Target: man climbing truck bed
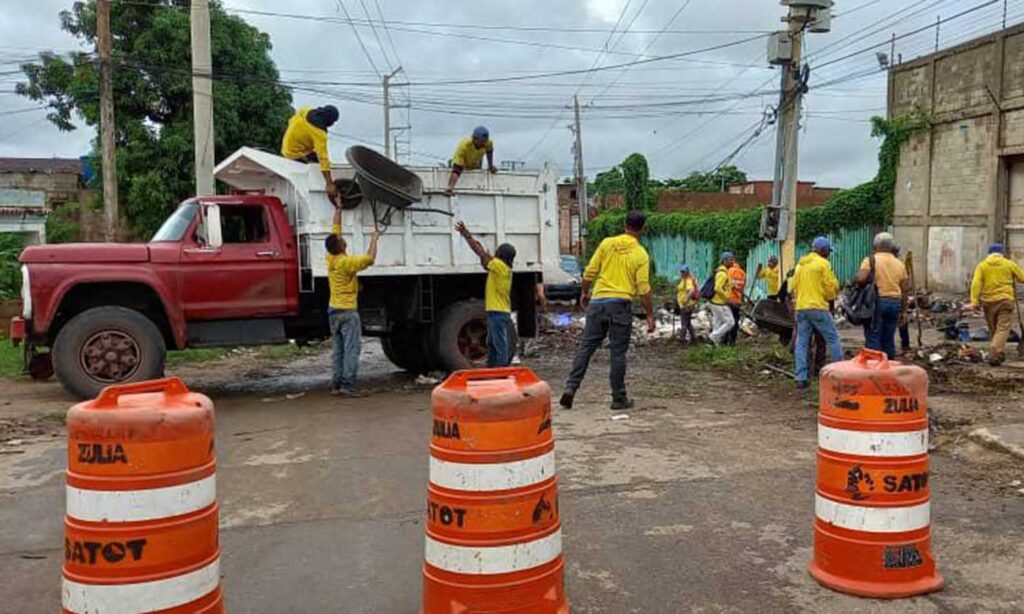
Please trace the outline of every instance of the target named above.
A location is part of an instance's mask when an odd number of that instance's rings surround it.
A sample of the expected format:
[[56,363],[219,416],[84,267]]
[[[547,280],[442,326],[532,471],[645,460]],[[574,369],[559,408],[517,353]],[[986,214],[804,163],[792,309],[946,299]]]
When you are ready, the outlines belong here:
[[[51,360],[63,385],[76,396],[91,397],[108,384],[154,378],[162,373],[167,349],[268,344],[326,338],[328,291],[324,238],[330,233],[334,209],[328,198],[320,167],[244,147],[224,160],[216,169],[216,176],[238,194],[190,199],[182,203],[148,243],[33,246],[22,252],[24,314],[12,324],[13,340],[26,344],[26,359],[38,363]],[[438,212],[395,210],[383,228],[376,263],[360,273],[359,313],[364,335],[380,337],[384,353],[400,368],[418,372],[433,369],[453,370],[483,364],[487,356],[487,324],[483,299],[486,279],[478,258],[457,234],[452,217]],[[556,177],[553,171],[491,175],[486,185],[467,183],[455,200],[445,197],[448,169],[412,169],[423,183],[423,207],[453,213],[474,228],[479,241],[491,251],[503,242],[516,245],[518,252],[510,297],[520,336],[534,336],[536,325],[534,291],[545,270],[558,268]],[[342,237],[354,252],[364,253],[382,208],[364,200],[356,208],[343,211]],[[334,179],[353,179],[353,168],[334,165]]]

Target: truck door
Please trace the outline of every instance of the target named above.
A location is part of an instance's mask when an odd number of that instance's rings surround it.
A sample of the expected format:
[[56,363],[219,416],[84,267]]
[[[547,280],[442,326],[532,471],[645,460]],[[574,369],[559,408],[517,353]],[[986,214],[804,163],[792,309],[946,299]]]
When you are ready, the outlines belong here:
[[193,233],[183,241],[181,264],[181,295],[186,318],[191,320],[234,319],[258,316],[284,315],[288,313],[286,284],[289,267],[280,237],[275,235],[265,204],[232,204],[224,203],[219,205],[222,244],[218,247],[210,246],[205,239],[203,221],[197,224]]

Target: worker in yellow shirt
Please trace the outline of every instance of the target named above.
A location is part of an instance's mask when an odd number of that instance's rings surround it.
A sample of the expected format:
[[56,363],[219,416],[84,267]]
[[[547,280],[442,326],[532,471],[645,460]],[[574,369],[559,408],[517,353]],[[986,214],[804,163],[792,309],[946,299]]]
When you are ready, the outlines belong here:
[[781,272],[779,266],[779,260],[777,256],[773,255],[768,258],[767,266],[758,265],[755,277],[757,279],[763,279],[765,283],[766,293],[768,298],[776,298],[779,292],[781,283]]
[[694,343],[696,338],[692,323],[693,312],[699,302],[699,293],[696,282],[688,265],[681,265],[680,270],[680,280],[677,286],[677,302],[680,318],[680,327],[679,340],[684,343]]
[[281,151],[283,157],[299,161],[318,164],[323,175],[328,196],[333,204],[337,204],[337,190],[331,175],[331,163],[328,151],[328,129],[339,119],[339,112],[336,107],[329,105],[316,108],[305,107],[298,109],[289,120],[283,139]]
[[796,337],[794,350],[795,360],[795,378],[798,388],[808,388],[808,358],[810,342],[813,331],[817,331],[824,339],[829,352],[829,362],[841,361],[843,356],[840,338],[831,314],[829,303],[835,300],[839,289],[839,285],[828,260],[831,250],[830,242],[824,237],[816,237],[812,244],[812,251],[801,258],[793,276],[790,290],[795,304]]
[[325,240],[327,270],[330,294],[328,313],[329,328],[333,342],[331,394],[352,397],[363,396],[356,390],[356,385],[361,347],[361,321],[358,310],[358,295],[359,287],[357,273],[373,265],[376,257],[379,235],[376,230],[372,233],[366,254],[354,255],[347,254],[347,244],[341,236],[341,207],[336,207],[333,222],[332,232]]
[[736,324],[736,320],[729,304],[733,296],[733,281],[729,273],[735,262],[735,257],[732,252],[726,251],[720,255],[720,263],[715,272],[714,279],[714,294],[710,301],[710,308],[712,316],[712,331],[709,337],[715,345],[720,345],[726,342],[728,335]]
[[586,323],[560,403],[563,408],[570,410],[594,353],[608,337],[610,344],[610,378],[612,397],[611,410],[618,411],[633,407],[633,401],[627,395],[625,382],[626,368],[626,356],[632,332],[632,301],[637,295],[641,298],[646,315],[649,335],[655,331],[654,309],[649,274],[650,262],[648,254],[638,241],[646,225],[646,216],[642,212],[632,211],[626,215],[624,234],[604,239],[599,245],[584,272],[581,293],[581,303],[586,309]]
[[971,289],[971,309],[982,309],[991,336],[990,363],[995,366],[1001,364],[1005,358],[1005,346],[1011,327],[1017,300],[1015,283],[1024,283],[1024,271],[1012,260],[1005,257],[1003,245],[998,243],[989,246],[988,255],[975,269]]
[[516,253],[514,246],[505,242],[498,246],[493,257],[486,248],[475,239],[462,221],[456,223],[456,230],[461,234],[475,254],[480,258],[481,264],[488,273],[485,288],[485,306],[487,321],[487,345],[488,349],[487,368],[506,367],[510,365],[513,354],[511,343],[511,332],[513,324],[511,318],[511,305],[512,269]]
[[483,157],[487,156],[488,170],[492,174],[498,172],[493,160],[494,144],[490,138],[488,129],[483,126],[479,126],[474,129],[471,137],[467,137],[460,140],[453,155],[451,172],[445,193],[450,196],[454,194],[456,185],[462,173],[467,170],[479,170],[482,166]]

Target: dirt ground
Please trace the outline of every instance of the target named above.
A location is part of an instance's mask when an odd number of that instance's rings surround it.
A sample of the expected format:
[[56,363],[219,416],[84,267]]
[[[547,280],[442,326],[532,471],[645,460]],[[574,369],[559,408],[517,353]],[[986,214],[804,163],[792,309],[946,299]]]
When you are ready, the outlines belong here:
[[[738,365],[726,373],[682,368],[676,344],[666,341],[631,351],[629,382],[638,406],[617,420],[607,408],[607,354],[599,351],[573,411],[556,411],[555,421],[567,588],[573,612],[588,614],[707,612],[1024,612],[1024,462],[976,444],[966,436],[975,427],[1024,422],[1017,381],[986,385],[983,369],[934,388],[930,401],[932,428],[933,546],[948,588],[931,596],[888,602],[851,598],[819,587],[805,572],[811,556],[816,435],[815,394],[798,392],[781,377],[758,364]],[[211,395],[217,406],[223,586],[232,613],[416,613],[419,607],[430,418],[428,386],[393,370],[374,344],[365,349],[364,380],[371,398],[343,401],[326,395],[328,360],[323,352],[275,361],[243,355],[176,369],[193,389]],[[59,606],[64,454],[62,415],[70,403],[54,382],[1,381],[0,392],[0,601],[7,612],[52,612]],[[527,362],[560,393],[573,343],[549,334]]]

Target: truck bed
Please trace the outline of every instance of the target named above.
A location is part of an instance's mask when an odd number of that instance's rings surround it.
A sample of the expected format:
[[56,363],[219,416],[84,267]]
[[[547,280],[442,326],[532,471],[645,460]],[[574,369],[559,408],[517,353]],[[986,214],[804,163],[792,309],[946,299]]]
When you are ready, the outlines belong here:
[[[479,261],[454,229],[455,222],[462,219],[485,247],[493,251],[499,243],[508,242],[517,248],[516,271],[541,272],[558,268],[558,246],[556,176],[549,166],[536,173],[500,173],[494,175],[481,171],[463,173],[454,198],[443,194],[450,171],[446,168],[410,167],[423,181],[424,199],[413,207],[435,209],[450,213],[395,211],[381,237],[376,264],[359,275],[368,277],[403,275],[481,273]],[[299,241],[301,266],[319,277],[326,276],[324,239],[330,231],[334,209],[327,197],[318,165],[297,162],[255,149],[243,148],[225,159],[216,169],[216,177],[236,190],[251,191],[277,196],[285,205]],[[343,211],[343,233],[352,253],[364,252],[375,222],[372,204],[364,201],[358,208]],[[355,173],[350,166],[335,165],[332,172],[335,179],[352,179]],[[385,207],[377,207],[377,219],[383,216]]]

